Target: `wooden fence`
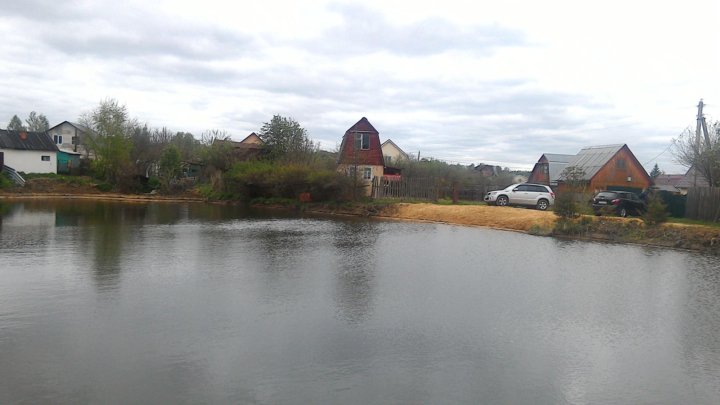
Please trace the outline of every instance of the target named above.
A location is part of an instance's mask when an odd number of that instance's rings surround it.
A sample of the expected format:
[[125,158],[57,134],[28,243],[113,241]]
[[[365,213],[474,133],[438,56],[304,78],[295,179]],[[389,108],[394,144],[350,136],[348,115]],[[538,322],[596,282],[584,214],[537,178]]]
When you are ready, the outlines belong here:
[[720,188],[714,187],[701,187],[696,188],[692,188],[688,190],[685,214],[686,218],[706,221],[717,222],[720,218]]
[[377,177],[373,179],[372,188],[372,198],[410,199],[429,200],[434,201],[444,198],[452,198],[455,194],[460,200],[473,201],[482,201],[485,194],[491,189],[497,189],[502,187],[495,187],[488,185],[472,185],[468,186],[445,184],[438,179],[434,178],[403,178],[399,179],[384,177]]
[[434,201],[438,199],[439,188],[437,180],[433,178],[408,178],[394,179],[383,177],[374,177],[372,184],[372,198],[386,198],[409,199],[431,200]]

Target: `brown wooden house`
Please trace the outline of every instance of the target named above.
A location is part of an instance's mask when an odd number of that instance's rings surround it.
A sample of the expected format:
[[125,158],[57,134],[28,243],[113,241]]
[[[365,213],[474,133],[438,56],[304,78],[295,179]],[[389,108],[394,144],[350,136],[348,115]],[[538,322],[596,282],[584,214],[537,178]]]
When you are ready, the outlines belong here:
[[[344,172],[351,176],[356,176],[365,184],[369,186],[374,178],[384,175],[384,161],[381,141],[380,143],[379,133],[364,116],[359,121],[349,128],[344,134],[340,149],[338,160],[338,171]],[[368,186],[367,193],[369,194],[371,190]]]
[[[584,148],[568,162],[567,167],[581,168],[584,174],[580,180],[586,182],[586,190],[594,192],[607,189],[640,191],[650,186],[653,181],[626,144],[615,145],[595,146]],[[561,191],[565,187],[565,181],[560,174],[555,178]]]
[[535,165],[529,177],[528,181],[529,183],[542,184],[552,186],[557,186],[557,182],[562,172],[567,166],[570,161],[574,158],[574,155],[544,153]]

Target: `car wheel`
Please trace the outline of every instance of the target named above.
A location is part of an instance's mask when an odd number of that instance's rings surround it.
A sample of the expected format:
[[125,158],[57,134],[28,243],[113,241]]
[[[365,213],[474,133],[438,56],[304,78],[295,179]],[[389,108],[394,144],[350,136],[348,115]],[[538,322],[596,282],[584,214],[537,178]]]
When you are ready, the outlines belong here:
[[544,199],[540,199],[537,204],[537,208],[538,210],[542,210],[544,211],[548,209],[549,205],[549,204],[548,200]]
[[508,198],[505,196],[499,196],[496,200],[496,205],[501,206],[507,206],[508,204]]
[[622,217],[627,217],[627,210],[625,208],[621,208],[619,211],[619,216]]

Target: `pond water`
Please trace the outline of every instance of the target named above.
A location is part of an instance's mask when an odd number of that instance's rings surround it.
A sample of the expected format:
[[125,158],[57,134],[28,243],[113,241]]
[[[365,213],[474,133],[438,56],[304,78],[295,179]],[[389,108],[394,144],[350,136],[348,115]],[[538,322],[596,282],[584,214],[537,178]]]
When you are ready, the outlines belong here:
[[0,403],[258,403],[263,404],[574,403],[720,403],[720,260],[692,253],[608,244],[564,241],[509,232],[435,224],[353,219],[307,217],[200,204],[128,204],[67,201],[0,202]]

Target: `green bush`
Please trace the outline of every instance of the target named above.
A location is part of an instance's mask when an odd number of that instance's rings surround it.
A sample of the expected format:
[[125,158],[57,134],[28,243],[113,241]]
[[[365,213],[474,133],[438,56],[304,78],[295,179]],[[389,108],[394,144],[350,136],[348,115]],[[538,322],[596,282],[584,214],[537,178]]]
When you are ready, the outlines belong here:
[[8,177],[6,173],[2,172],[1,174],[0,172],[0,189],[8,189],[13,187],[14,185],[13,181]]
[[667,221],[668,217],[667,207],[659,195],[653,193],[649,195],[647,201],[646,212],[642,215],[642,219],[646,225],[653,226]]
[[313,201],[321,201],[340,200],[346,197],[352,180],[343,174],[315,165],[292,163],[284,164],[265,161],[251,161],[234,164],[224,177],[224,184],[221,191],[226,197],[248,201],[259,199],[297,199],[301,193],[309,192]]
[[112,190],[113,188],[113,186],[111,184],[107,183],[99,183],[101,184],[97,184],[96,187],[99,191],[104,192],[108,192]]

